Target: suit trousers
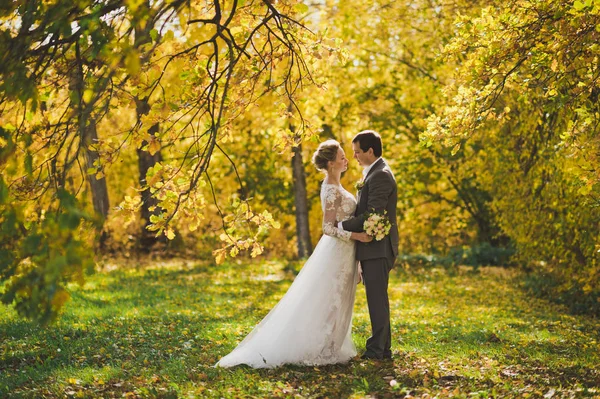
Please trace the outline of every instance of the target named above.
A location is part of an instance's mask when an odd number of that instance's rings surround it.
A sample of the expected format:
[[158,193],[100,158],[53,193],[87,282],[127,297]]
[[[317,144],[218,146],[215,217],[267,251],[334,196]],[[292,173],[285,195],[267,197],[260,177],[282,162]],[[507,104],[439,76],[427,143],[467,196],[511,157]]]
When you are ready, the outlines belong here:
[[364,284],[365,286],[372,331],[372,336],[366,341],[366,354],[380,358],[391,355],[391,336],[390,313],[388,290],[389,272],[393,266],[393,262],[386,258],[379,258],[377,259],[361,260]]

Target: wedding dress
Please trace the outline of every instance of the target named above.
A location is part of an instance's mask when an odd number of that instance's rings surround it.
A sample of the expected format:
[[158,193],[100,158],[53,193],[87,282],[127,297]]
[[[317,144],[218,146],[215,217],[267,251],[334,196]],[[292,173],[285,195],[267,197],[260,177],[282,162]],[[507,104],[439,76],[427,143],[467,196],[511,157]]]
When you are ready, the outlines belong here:
[[344,221],[353,215],[356,205],[355,197],[340,186],[323,183],[321,189],[321,200],[323,211],[323,235],[309,258],[282,299],[236,348],[217,363],[215,367],[230,367],[241,364],[245,364],[255,368],[271,368],[285,364],[318,365],[346,362],[356,355],[356,349],[351,338],[351,325],[357,278],[354,241],[350,239],[351,233],[340,230],[335,226],[335,221]]

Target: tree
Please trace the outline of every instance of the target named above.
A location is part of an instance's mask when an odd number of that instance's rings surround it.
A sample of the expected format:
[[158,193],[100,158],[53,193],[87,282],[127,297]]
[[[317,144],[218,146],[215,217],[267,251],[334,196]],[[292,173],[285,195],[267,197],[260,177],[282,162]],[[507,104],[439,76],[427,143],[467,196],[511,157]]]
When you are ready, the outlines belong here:
[[[309,256],[312,252],[312,245],[310,237],[309,216],[309,209],[306,188],[306,178],[302,153],[302,145],[293,146],[292,153],[293,151],[292,161],[293,181],[295,205],[296,225],[296,233],[298,252],[298,257],[305,258]],[[290,125],[290,131],[294,132],[294,127]],[[299,136],[297,139],[301,139]]]
[[[2,52],[0,93],[3,110],[0,120],[3,135],[2,148],[3,199],[1,220],[7,240],[2,249],[1,281],[10,280],[3,301],[16,304],[22,314],[48,322],[64,302],[66,292],[63,287],[90,264],[92,257],[80,235],[81,222],[93,222],[77,198],[81,184],[90,174],[100,179],[104,170],[117,160],[123,148],[131,145],[153,153],[155,142],[183,153],[182,157],[155,163],[146,174],[144,186],[157,200],[155,215],[150,215],[150,229],[169,238],[174,236],[173,224],[181,213],[188,215],[202,213],[204,196],[196,189],[207,182],[210,162],[216,150],[225,153],[219,141],[228,135],[227,126],[262,94],[254,92],[256,83],[268,78],[267,90],[277,92],[291,102],[299,84],[310,79],[304,55],[306,47],[314,43],[314,37],[293,18],[296,13],[306,11],[294,2],[273,4],[269,1],[215,1],[209,4],[176,0],[143,5],[115,0],[103,2],[16,1],[1,9],[0,48]],[[219,259],[249,248],[255,256],[262,251],[257,234],[247,238],[235,233],[229,226],[240,221],[264,230],[275,223],[269,213],[254,214],[246,200],[234,204],[234,219],[223,219],[224,250],[216,253]],[[135,114],[137,105],[131,96],[148,100],[150,110],[125,129],[121,128],[112,138],[87,146],[85,140],[93,140],[93,128],[114,114]],[[64,84],[73,76],[74,64],[87,85],[69,93]],[[161,26],[147,32],[153,42],[135,44],[135,32],[150,26]],[[52,229],[64,230],[68,243],[58,240],[64,247],[51,246]],[[78,167],[86,147],[94,169]],[[33,236],[49,245],[21,248]],[[141,202],[133,200],[122,202],[121,207],[138,211]],[[35,280],[39,291],[21,289]],[[68,104],[79,104],[78,113],[70,113]],[[169,84],[176,76],[182,81],[178,86]],[[195,228],[200,215],[190,223]],[[141,60],[151,66],[142,69]],[[165,128],[155,132],[158,123]],[[112,140],[121,135],[120,143]],[[51,215],[56,224],[47,221]]]
[[360,130],[371,128],[380,132],[384,140],[384,155],[398,175],[401,247],[407,252],[446,253],[450,247],[486,242],[504,246],[505,240],[496,223],[491,206],[491,193],[478,179],[472,162],[482,154],[481,142],[469,144],[468,156],[440,145],[422,146],[421,133],[427,128],[427,118],[442,100],[441,91],[445,81],[452,79],[455,66],[454,60],[443,62],[440,57],[444,44],[455,35],[455,19],[462,14],[465,19],[478,12],[479,3],[418,1],[407,3],[368,3],[334,2],[324,6],[320,18],[330,35],[340,38],[344,43],[348,58],[333,67],[325,67],[330,90],[322,101],[320,116],[325,124],[346,143]]
[[554,292],[556,297],[570,292],[581,298],[598,296],[600,291],[597,240],[600,217],[598,213],[598,131],[600,111],[598,107],[599,81],[598,65],[600,4],[596,1],[557,2],[542,0],[496,2],[482,9],[477,18],[460,20],[458,33],[445,47],[446,59],[462,61],[454,79],[445,86],[446,98],[431,117],[424,140],[428,142],[443,141],[450,145],[456,145],[466,140],[478,139],[485,143],[486,159],[479,159],[480,171],[494,196],[493,206],[500,227],[516,244],[520,258],[541,274],[551,275],[560,282]]
[[[159,217],[160,211],[158,207],[158,200],[153,196],[147,184],[147,172],[163,161],[159,141],[157,134],[159,131],[159,123],[155,123],[146,130],[149,137],[141,142],[141,146],[137,150],[139,174],[139,184],[141,188],[141,211],[142,227],[140,237],[140,247],[144,250],[148,251],[157,243],[166,241],[165,235],[157,235],[148,229],[152,226],[151,217]],[[152,10],[148,1],[146,1],[139,5],[138,10],[143,11],[141,15],[148,15],[148,19],[137,18],[134,32],[135,36],[134,48],[139,49],[148,44],[152,43],[151,32],[155,31],[156,15],[152,15]],[[138,123],[141,123],[143,117],[148,115],[151,110],[148,97],[142,97],[139,95],[134,97],[136,108],[136,112]]]
[[70,106],[77,115],[77,121],[81,145],[84,149],[84,154],[87,171],[92,171],[86,174],[91,193],[93,208],[96,215],[99,219],[98,230],[100,228],[99,239],[101,249],[107,238],[105,232],[101,227],[108,214],[109,208],[109,200],[106,180],[101,169],[101,161],[97,150],[95,149],[99,144],[95,118],[91,113],[91,109],[85,104],[84,95],[86,88],[86,83],[84,73],[84,60],[81,53],[79,43],[75,44],[75,58],[74,62],[73,75],[70,79],[70,91],[74,92],[73,98],[73,102]]

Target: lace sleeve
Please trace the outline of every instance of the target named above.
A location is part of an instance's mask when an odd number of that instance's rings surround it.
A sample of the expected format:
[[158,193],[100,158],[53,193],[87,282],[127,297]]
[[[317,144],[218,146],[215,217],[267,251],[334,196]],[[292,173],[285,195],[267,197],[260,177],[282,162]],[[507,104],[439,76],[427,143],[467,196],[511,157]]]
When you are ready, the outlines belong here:
[[342,239],[342,240],[349,241],[352,233],[348,231],[341,230],[335,225],[336,221],[337,210],[341,207],[342,197],[341,193],[338,187],[333,185],[326,185],[324,184],[322,188],[323,214],[323,224],[322,228],[324,234]]

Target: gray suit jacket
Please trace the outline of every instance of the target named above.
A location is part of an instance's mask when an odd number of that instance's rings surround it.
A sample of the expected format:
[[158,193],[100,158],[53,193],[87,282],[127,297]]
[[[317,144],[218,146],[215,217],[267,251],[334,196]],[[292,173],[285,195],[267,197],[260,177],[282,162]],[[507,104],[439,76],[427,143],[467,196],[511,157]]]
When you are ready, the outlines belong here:
[[364,231],[363,225],[369,214],[374,211],[380,213],[387,210],[387,215],[392,225],[389,235],[380,241],[372,241],[368,243],[357,242],[356,249],[356,260],[364,260],[382,258],[387,258],[393,264],[398,254],[398,234],[396,210],[397,204],[397,187],[395,178],[392,171],[383,159],[379,159],[373,166],[365,178],[363,186],[358,192],[357,205],[354,217],[342,223],[343,228],[347,231],[358,232]]

